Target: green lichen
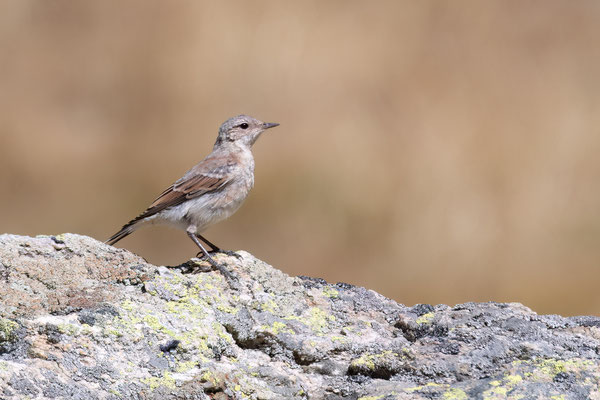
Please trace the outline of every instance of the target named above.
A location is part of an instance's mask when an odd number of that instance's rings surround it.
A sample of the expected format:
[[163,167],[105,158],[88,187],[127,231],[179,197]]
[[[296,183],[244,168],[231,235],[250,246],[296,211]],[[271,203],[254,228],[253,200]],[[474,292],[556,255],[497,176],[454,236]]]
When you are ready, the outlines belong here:
[[166,387],[170,389],[176,389],[176,383],[170,372],[166,371],[162,377],[153,377],[145,378],[140,381],[148,386],[152,392],[157,388],[161,386]]
[[375,369],[374,356],[375,355],[367,354],[362,356],[357,359],[351,361],[351,365],[352,367],[363,366],[369,369],[369,370],[373,370]]
[[126,300],[122,302],[120,307],[124,310],[129,312],[133,311],[136,306],[134,303],[129,300]]
[[310,326],[313,331],[319,335],[322,335],[327,328],[330,321],[335,321],[335,317],[332,315],[327,315],[324,311],[317,307],[312,307],[309,311],[309,316],[307,325]]
[[405,392],[411,393],[417,391],[421,391],[427,388],[434,387],[441,387],[443,386],[448,387],[448,385],[444,385],[438,384],[434,382],[430,382],[425,385],[407,388],[404,389]]
[[567,362],[560,360],[551,359],[547,359],[539,362],[537,366],[542,373],[552,376],[554,376],[562,372],[566,372],[566,368]]
[[54,238],[58,241],[61,242],[65,242],[65,239],[66,237],[64,233],[61,234],[55,235],[54,234]]
[[8,319],[2,318],[0,316],[0,342],[12,342],[18,339],[15,331],[19,328],[19,324],[15,322]]
[[201,382],[210,382],[211,385],[215,387],[219,386],[220,381],[211,370],[206,370],[201,374],[200,379]]
[[341,333],[345,335],[349,335],[353,333],[354,333],[355,327],[353,326],[346,326],[342,328]]
[[443,393],[443,398],[449,400],[467,400],[468,398],[467,394],[462,390],[460,389],[455,388],[451,388],[447,390]]
[[523,376],[514,374],[516,375],[505,375],[502,379],[491,381],[490,384],[491,388],[483,392],[483,396],[484,400],[501,399],[508,398],[512,400],[518,400],[520,395],[508,396],[511,390],[513,390],[515,386],[523,382]]
[[181,373],[188,371],[194,368],[198,365],[198,361],[186,361],[184,362],[179,362],[175,368],[176,372]]
[[260,304],[260,309],[263,311],[269,312],[273,314],[275,313],[277,308],[279,308],[278,304],[272,299],[269,299],[264,302]]
[[275,321],[271,326],[265,325],[264,324],[261,328],[265,331],[267,331],[275,335],[282,333],[295,334],[295,332],[284,323],[283,322]]
[[84,322],[81,326],[81,333],[84,335],[91,335],[93,334],[93,330],[91,326],[85,323]]
[[133,342],[137,341],[144,337],[141,328],[141,318],[131,312],[125,311],[115,317],[103,327],[103,334],[106,336],[112,335],[113,336],[121,337],[127,334]]
[[357,399],[359,400],[379,400],[385,397],[385,395],[380,395],[378,396],[364,396]]
[[237,313],[239,309],[225,304],[218,304],[216,308],[220,311],[225,312],[229,314],[235,314]]
[[80,329],[78,326],[72,324],[66,323],[62,324],[59,324],[57,327],[58,331],[63,334],[70,336],[75,336],[79,333]]
[[[515,386],[523,381],[523,378],[519,375],[507,375],[500,380],[494,380],[489,383],[492,387],[484,392],[483,395],[484,400],[501,399],[507,398],[507,396],[511,390],[513,390]],[[516,400],[514,396],[510,396],[511,400]]]
[[323,293],[326,297],[333,298],[337,298],[339,295],[339,291],[329,286],[328,286],[323,289]]
[[483,393],[483,399],[486,400],[505,398],[509,390],[508,388],[499,386],[498,387],[494,387],[490,389],[489,389]]
[[435,315],[433,312],[429,312],[429,313],[424,314],[417,318],[416,321],[417,324],[427,324],[431,323]]
[[146,323],[146,325],[155,331],[161,332],[168,335],[169,336],[174,338],[176,335],[173,331],[169,329],[160,323],[160,320],[154,315],[145,315],[142,320]]
[[207,314],[206,310],[210,307],[202,300],[193,295],[187,295],[176,301],[170,301],[165,304],[166,310],[168,313],[176,315],[189,321],[196,319],[203,319]]
[[519,374],[526,380],[534,382],[543,382],[553,379],[560,373],[570,372],[579,374],[592,372],[596,371],[597,367],[593,361],[582,359],[575,359],[563,360],[551,358],[543,358],[545,359],[521,360],[514,361],[512,365],[520,370]]
[[523,378],[519,375],[509,375],[504,378],[504,379],[509,385],[513,386],[523,381]]
[[341,336],[331,336],[330,339],[333,342],[347,343],[349,339],[347,337]]
[[226,332],[225,328],[221,324],[217,322],[213,322],[212,327],[217,336],[229,343],[233,343],[233,340],[230,334]]
[[115,328],[106,328],[102,331],[105,335],[106,336],[111,336],[122,337],[123,335],[123,333],[117,329]]
[[380,364],[382,362],[386,359],[392,358],[394,357],[398,357],[398,354],[389,350],[384,351],[384,352],[376,354],[367,354],[363,355],[357,359],[352,360],[350,365],[355,368],[358,367],[364,367],[372,371],[375,369],[376,364]]
[[201,332],[200,327],[197,326],[181,334],[174,336],[174,339],[179,340],[186,346],[194,347],[202,353],[206,355],[213,354],[209,351],[209,347],[207,341],[207,335]]

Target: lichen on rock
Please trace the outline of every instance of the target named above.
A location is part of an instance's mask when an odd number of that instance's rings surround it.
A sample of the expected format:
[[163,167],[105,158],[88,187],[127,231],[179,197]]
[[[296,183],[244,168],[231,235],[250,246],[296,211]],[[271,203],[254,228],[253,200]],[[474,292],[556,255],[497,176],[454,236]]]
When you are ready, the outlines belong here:
[[441,399],[552,398],[575,399],[600,398],[600,318],[591,317],[568,318],[538,315],[520,304],[468,303],[453,307],[424,305],[406,307],[365,288],[344,284],[330,284],[318,278],[291,277],[240,250],[238,258],[220,254],[214,257],[236,275],[240,284],[232,288],[219,272],[204,268],[208,264],[195,261],[174,267],[154,266],[128,251],[108,246],[88,237],[66,234],[58,236],[27,237],[11,235],[0,235],[0,264],[3,268],[0,299],[0,398],[211,399]]

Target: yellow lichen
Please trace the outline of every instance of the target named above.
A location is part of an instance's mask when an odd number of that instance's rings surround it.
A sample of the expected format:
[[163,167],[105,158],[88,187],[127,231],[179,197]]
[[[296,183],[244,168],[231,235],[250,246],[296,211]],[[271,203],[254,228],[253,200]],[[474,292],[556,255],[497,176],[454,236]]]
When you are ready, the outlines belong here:
[[15,322],[8,319],[2,318],[0,316],[0,342],[5,341],[12,341],[16,339],[15,330],[20,326]]
[[66,323],[62,324],[58,324],[57,328],[60,333],[65,334],[69,336],[76,336],[79,331],[79,327],[76,326],[72,324]]
[[262,326],[262,329],[271,333],[275,335],[277,335],[280,333],[284,333],[295,334],[295,332],[284,323],[283,322],[275,321],[271,326],[265,325]]
[[316,334],[322,335],[328,326],[329,321],[334,321],[335,317],[332,315],[327,315],[324,311],[317,307],[312,307],[309,311],[309,315],[308,324]]
[[331,336],[330,339],[333,342],[337,342],[344,343],[348,342],[348,338],[347,338],[343,336]]
[[[483,398],[486,400],[506,398],[507,394],[513,389],[515,385],[519,384],[524,379],[519,375],[507,375],[501,380],[496,380],[489,382],[492,387],[483,393]],[[516,399],[512,396],[511,399]]]
[[271,312],[269,313],[275,313],[276,308],[278,308],[278,306],[276,302],[274,300],[270,299],[265,302],[259,305],[263,311]]
[[127,311],[131,311],[136,307],[134,303],[129,300],[126,300],[121,303],[121,307],[122,309]]
[[424,314],[417,318],[416,321],[417,324],[426,324],[431,323],[433,319],[435,314],[433,312],[429,312],[429,313]]
[[159,318],[154,315],[145,315],[143,318],[143,322],[145,322],[147,326],[156,331],[158,331],[166,334],[172,337],[176,336],[174,332],[166,327],[160,323]]
[[384,352],[376,354],[366,354],[358,358],[351,361],[351,366],[356,367],[363,366],[370,370],[374,370],[376,363],[381,363],[384,359],[388,359],[394,357],[398,357],[398,354],[389,350],[384,351]]
[[443,398],[449,400],[467,400],[468,398],[467,394],[462,390],[460,389],[455,388],[451,388],[447,390],[443,393]]
[[230,334],[227,333],[225,329],[221,324],[217,322],[213,322],[212,326],[217,335],[222,339],[228,342],[229,343],[233,343],[233,340]]
[[504,378],[504,379],[507,383],[508,384],[512,386],[513,385],[515,385],[519,383],[523,380],[521,376],[519,375],[509,375]]
[[438,384],[434,382],[430,382],[423,386],[418,386],[409,388],[405,388],[404,391],[407,392],[412,393],[410,392],[420,391],[428,387],[440,387],[444,386],[446,387],[449,385],[444,385]]
[[175,381],[170,372],[166,371],[162,377],[153,377],[145,378],[140,381],[148,386],[152,392],[157,388],[161,386],[166,387],[170,389],[175,389],[176,386]]
[[185,372],[192,369],[196,367],[198,363],[197,361],[185,361],[187,362],[182,362],[178,363],[176,368],[176,372],[181,373]]

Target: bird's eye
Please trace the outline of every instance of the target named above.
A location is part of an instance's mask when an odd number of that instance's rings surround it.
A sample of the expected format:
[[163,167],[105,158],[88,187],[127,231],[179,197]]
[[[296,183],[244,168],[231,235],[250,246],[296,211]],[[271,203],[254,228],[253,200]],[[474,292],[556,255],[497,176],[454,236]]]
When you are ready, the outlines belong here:
[[248,123],[243,123],[239,125],[241,126],[240,127],[243,129],[247,129],[249,127]]

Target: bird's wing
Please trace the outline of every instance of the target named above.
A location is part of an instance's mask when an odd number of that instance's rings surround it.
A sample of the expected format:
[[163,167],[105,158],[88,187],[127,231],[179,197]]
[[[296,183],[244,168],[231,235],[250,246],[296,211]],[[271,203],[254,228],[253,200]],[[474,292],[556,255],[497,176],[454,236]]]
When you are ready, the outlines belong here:
[[203,194],[220,190],[227,186],[231,181],[231,171],[236,161],[230,157],[212,157],[203,161],[190,170],[180,179],[165,190],[136,220],[147,218],[163,210],[180,204],[187,200],[200,196]]
[[112,244],[133,232],[137,223],[166,209],[180,204],[187,200],[200,196],[206,193],[222,190],[226,186],[231,183],[232,175],[232,171],[236,164],[236,159],[231,156],[213,156],[204,160],[191,169],[180,179],[170,186],[142,213],[134,219],[129,222],[117,233],[107,240],[107,243]]

